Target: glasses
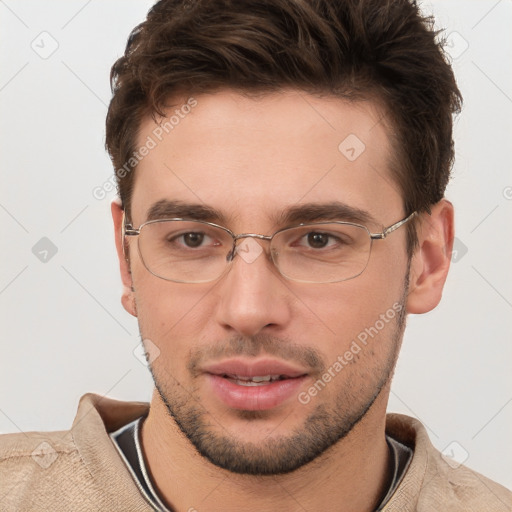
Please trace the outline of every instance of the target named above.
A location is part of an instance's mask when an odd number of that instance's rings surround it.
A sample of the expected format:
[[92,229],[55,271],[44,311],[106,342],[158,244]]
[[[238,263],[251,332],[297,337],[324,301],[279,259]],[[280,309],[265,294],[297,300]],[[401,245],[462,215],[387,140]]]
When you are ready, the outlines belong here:
[[[331,283],[345,281],[359,276],[367,266],[374,240],[382,240],[416,216],[415,211],[409,216],[386,228],[381,233],[371,233],[366,226],[348,222],[336,221],[303,224],[281,229],[270,236],[248,233],[236,235],[227,228],[213,223],[179,218],[153,220],[143,223],[137,230],[130,224],[124,224],[123,237],[138,237],[138,251],[145,268],[152,274],[165,280],[181,283],[206,283],[220,278],[230,267],[237,253],[247,262],[253,262],[264,250],[256,240],[270,241],[269,257],[281,275],[290,280],[307,283]],[[244,245],[238,242],[244,239],[249,239]]]

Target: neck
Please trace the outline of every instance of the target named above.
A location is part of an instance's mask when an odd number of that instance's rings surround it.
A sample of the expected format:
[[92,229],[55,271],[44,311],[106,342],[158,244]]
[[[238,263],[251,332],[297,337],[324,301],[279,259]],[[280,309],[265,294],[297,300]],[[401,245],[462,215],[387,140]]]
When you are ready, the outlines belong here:
[[142,444],[149,472],[158,492],[171,509],[177,512],[187,511],[232,512],[242,510],[249,512],[320,510],[338,510],[342,512],[372,512],[378,505],[390,484],[389,465],[389,453],[385,438],[385,411],[389,390],[383,390],[366,415],[345,438],[333,446],[314,461],[289,474],[272,476],[255,476],[234,474],[216,466],[197,453],[190,441],[184,436],[168,413],[158,394],[154,392],[149,414],[142,427]]

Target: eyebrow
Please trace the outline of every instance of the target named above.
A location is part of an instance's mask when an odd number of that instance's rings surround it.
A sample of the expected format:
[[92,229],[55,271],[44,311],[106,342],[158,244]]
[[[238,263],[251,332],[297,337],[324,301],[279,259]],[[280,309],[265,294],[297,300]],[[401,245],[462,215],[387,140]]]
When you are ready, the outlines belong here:
[[[376,219],[367,211],[338,201],[332,201],[327,203],[311,203],[299,204],[285,209],[277,215],[272,216],[271,220],[278,226],[284,226],[304,223],[326,221],[344,221],[362,224],[377,223]],[[146,221],[174,218],[180,218],[210,222],[226,225],[228,217],[220,211],[204,204],[183,202],[183,201],[162,199],[155,203],[148,209]]]
[[286,209],[276,219],[278,224],[295,224],[324,221],[344,221],[362,224],[373,223],[377,223],[376,219],[367,211],[338,201],[333,201],[328,203],[309,203],[297,205]]
[[218,223],[226,223],[226,217],[219,211],[203,204],[188,203],[176,200],[167,200],[163,199],[153,204],[148,210],[146,217],[146,221],[167,219],[172,218],[184,218],[192,220],[197,220]]

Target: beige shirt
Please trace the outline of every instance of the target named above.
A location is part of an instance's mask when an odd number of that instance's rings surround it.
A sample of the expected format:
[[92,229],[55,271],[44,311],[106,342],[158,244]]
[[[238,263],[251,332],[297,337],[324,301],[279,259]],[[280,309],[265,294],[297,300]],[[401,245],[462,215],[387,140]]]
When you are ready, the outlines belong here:
[[[84,512],[101,511],[110,512],[153,511],[141,494],[108,434],[147,412],[149,404],[137,402],[122,402],[92,394],[82,396],[72,428],[68,431],[6,434],[0,436],[0,511],[5,512],[47,511],[52,512],[68,511]],[[387,418],[387,432],[393,437],[414,448],[414,455],[406,474],[390,500],[383,510],[387,512],[497,512],[512,511],[512,492],[464,466],[452,467],[432,445],[422,424],[414,419],[403,415],[389,414]],[[334,503],[331,512],[337,512]]]

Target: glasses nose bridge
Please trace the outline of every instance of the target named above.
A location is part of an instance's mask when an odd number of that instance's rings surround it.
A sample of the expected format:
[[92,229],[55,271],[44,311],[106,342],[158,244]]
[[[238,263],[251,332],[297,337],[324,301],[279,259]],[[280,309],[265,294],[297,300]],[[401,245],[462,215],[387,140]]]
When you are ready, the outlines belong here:
[[250,233],[241,233],[243,234],[233,235],[234,242],[244,238],[256,238],[270,241],[272,240],[272,236],[258,234]]
[[233,241],[233,246],[231,251],[227,254],[226,260],[229,262],[233,260],[236,254],[237,242],[242,239],[249,238],[254,238],[262,240],[266,240],[270,242],[272,241],[273,236],[264,235],[252,233],[244,233],[236,235],[232,233],[231,234]]

